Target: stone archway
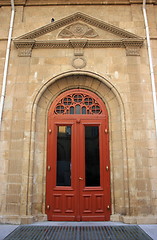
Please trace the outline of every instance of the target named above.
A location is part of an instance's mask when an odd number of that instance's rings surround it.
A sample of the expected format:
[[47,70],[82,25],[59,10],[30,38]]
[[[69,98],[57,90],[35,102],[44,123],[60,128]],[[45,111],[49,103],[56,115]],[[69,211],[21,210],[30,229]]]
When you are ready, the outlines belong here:
[[30,191],[29,193],[32,199],[28,204],[28,212],[38,219],[45,216],[45,189],[46,167],[46,158],[47,136],[47,114],[49,107],[55,98],[61,93],[67,90],[75,88],[80,88],[89,90],[97,94],[104,102],[108,110],[109,116],[109,125],[110,147],[111,180],[111,189],[112,211],[111,220],[117,220],[116,215],[127,215],[129,211],[129,200],[128,183],[127,168],[126,145],[124,111],[122,102],[120,97],[114,86],[111,85],[107,79],[101,77],[91,73],[68,73],[51,80],[44,86],[43,86],[34,103],[34,108],[32,122],[31,154],[30,165],[30,177],[32,180],[29,187]]

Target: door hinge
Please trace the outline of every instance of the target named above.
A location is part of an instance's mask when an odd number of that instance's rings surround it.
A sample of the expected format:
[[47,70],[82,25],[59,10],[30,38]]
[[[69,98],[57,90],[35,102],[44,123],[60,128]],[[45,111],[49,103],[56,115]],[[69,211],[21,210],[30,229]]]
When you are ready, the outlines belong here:
[[50,129],[47,131],[50,133],[52,133],[52,130]]
[[108,211],[110,209],[110,205],[108,205],[107,207]]

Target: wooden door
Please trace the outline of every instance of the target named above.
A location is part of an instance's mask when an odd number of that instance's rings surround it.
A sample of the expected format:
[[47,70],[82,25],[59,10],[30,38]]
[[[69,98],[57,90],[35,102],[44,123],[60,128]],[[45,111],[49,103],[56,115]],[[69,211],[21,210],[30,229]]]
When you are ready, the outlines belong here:
[[[83,101],[88,98],[87,97],[88,90],[84,95],[85,90],[70,90],[68,94],[60,96],[59,104],[53,104],[49,111],[48,126],[48,151],[47,168],[46,191],[46,212],[48,216],[48,220],[61,221],[98,221],[109,220],[111,211],[110,206],[110,180],[109,157],[108,134],[108,121],[107,114],[90,114],[90,111],[87,107],[86,112],[89,110],[89,114],[81,114],[84,107]],[[62,104],[65,100],[69,110],[71,105],[75,109],[72,109],[73,114],[64,114],[63,111]],[[71,103],[70,96],[77,96],[76,104]],[[95,111],[103,113],[103,110],[99,111],[101,106],[96,105],[94,112]],[[55,110],[53,109],[59,109],[60,114],[54,114]],[[94,106],[96,95],[93,101],[90,95],[90,100]],[[82,102],[78,99],[82,95]],[[77,106],[81,106],[78,111]],[[69,101],[69,106],[66,101]]]
[[79,150],[78,155],[80,163],[79,175],[80,203],[80,216],[81,220],[86,221],[101,221],[110,219],[110,184],[109,167],[108,144],[108,136],[105,131],[107,128],[105,120],[101,119],[89,120],[83,119],[80,123],[80,139],[78,145]]

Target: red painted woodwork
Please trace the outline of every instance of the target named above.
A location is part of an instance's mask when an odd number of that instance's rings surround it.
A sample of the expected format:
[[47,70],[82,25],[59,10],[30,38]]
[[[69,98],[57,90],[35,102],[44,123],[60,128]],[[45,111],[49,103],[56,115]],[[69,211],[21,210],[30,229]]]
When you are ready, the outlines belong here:
[[[46,193],[46,212],[49,220],[58,221],[109,221],[111,212],[110,187],[110,179],[109,156],[108,122],[108,116],[106,108],[103,102],[94,93],[81,89],[74,89],[66,92],[57,97],[56,99],[49,109],[48,122],[48,134],[47,157]],[[85,187],[85,126],[97,126],[99,129],[99,148],[100,170],[100,186]],[[71,126],[71,162],[70,166],[71,170],[71,186],[57,186],[57,132],[58,126]],[[69,113],[71,105],[72,106],[76,107],[77,104],[83,107],[86,105],[86,114],[82,114],[81,109],[79,114],[76,114],[75,109],[73,114]],[[74,103],[74,96],[82,96],[82,100]],[[87,104],[82,101],[88,98]],[[94,107],[97,106],[98,111],[91,111],[96,108]],[[61,108],[62,105],[65,109]],[[63,110],[65,111],[60,111],[59,109]]]

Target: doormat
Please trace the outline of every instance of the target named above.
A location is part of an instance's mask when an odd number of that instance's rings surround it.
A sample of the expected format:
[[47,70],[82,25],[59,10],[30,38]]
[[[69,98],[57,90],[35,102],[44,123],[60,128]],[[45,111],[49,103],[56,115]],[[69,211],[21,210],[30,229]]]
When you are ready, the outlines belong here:
[[4,240],[153,240],[138,226],[133,225],[121,226],[33,226],[23,225],[15,229],[12,233],[7,236]]

